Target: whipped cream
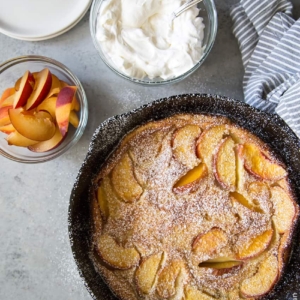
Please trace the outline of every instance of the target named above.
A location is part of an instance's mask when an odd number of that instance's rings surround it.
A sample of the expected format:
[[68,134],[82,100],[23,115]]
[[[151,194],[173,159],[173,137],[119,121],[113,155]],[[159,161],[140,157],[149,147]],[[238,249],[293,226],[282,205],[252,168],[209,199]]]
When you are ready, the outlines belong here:
[[193,67],[200,59],[203,52],[202,43],[204,35],[204,26],[202,18],[198,17],[199,9],[195,6],[191,8],[172,20],[172,12],[188,0],[106,0],[102,3],[97,20],[96,37],[105,55],[112,61],[115,68],[122,73],[133,78],[141,79],[146,78],[152,79],[159,77],[166,80],[181,75]]

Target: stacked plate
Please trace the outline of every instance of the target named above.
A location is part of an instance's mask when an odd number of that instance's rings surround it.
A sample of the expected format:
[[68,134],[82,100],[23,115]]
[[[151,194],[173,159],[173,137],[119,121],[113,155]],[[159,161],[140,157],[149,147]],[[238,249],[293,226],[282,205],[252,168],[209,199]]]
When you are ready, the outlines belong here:
[[74,27],[83,17],[89,9],[92,0],[27,0],[10,0],[6,1],[0,1],[0,33],[2,33],[13,38],[30,41],[38,41],[52,38],[62,34]]

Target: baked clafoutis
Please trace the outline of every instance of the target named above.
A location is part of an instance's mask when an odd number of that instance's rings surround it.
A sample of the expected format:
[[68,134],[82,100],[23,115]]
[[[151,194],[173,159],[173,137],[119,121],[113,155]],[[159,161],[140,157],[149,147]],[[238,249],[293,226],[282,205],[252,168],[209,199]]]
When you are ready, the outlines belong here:
[[194,114],[182,114],[143,125],[128,134],[107,161],[94,181],[91,193],[91,207],[93,223],[92,249],[94,265],[115,295],[123,300],[150,299],[196,300],[217,299],[257,299],[271,291],[282,274],[294,225],[299,211],[291,189],[286,168],[275,156],[265,143],[249,132],[237,126],[225,117]]

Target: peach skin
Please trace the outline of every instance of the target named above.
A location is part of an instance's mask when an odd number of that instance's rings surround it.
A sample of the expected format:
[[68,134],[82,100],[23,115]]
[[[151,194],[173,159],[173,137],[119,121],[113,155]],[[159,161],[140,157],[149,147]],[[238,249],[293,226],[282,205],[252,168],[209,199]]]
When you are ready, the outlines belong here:
[[18,85],[16,82],[15,88],[16,92],[14,101],[13,108],[18,108],[24,106],[31,95],[35,84],[35,80],[32,74],[28,71],[25,72]]
[[52,75],[52,84],[49,92],[45,98],[45,99],[49,98],[53,96],[56,96],[60,91],[62,87],[61,84],[60,80],[53,74]]
[[72,102],[72,101],[77,89],[77,87],[73,86],[63,87],[62,89],[58,95],[56,103],[56,118],[58,126],[62,135],[64,136],[68,130],[69,120],[71,110]]
[[39,72],[36,76],[36,80],[35,84],[34,89],[27,101],[26,106],[26,110],[29,110],[34,108],[38,106],[46,97],[50,90],[52,83],[52,75],[49,69],[43,69],[43,70]]

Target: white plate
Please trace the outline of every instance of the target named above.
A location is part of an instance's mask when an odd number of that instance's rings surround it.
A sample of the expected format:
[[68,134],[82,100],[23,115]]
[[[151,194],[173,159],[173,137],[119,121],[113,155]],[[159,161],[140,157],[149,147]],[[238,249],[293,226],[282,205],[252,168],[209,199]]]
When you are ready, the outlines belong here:
[[90,7],[92,0],[10,0],[6,1],[0,0],[0,32],[14,38],[29,41],[35,41],[48,39],[59,35],[67,31],[77,24],[82,18]]

